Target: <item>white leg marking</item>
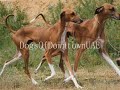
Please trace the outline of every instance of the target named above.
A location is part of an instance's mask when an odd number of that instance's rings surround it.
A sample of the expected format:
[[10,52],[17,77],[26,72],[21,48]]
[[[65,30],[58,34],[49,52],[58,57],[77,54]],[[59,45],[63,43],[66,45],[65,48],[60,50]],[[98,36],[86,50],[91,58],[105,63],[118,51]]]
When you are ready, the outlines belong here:
[[108,65],[112,65],[111,66],[116,72],[120,77],[120,71],[118,67],[116,66],[110,58],[110,57],[106,55],[103,53],[102,54],[103,58],[110,64]]
[[70,76],[68,77],[65,79],[64,78],[64,82],[66,82],[70,81],[72,77]]
[[37,74],[40,67],[41,67],[42,61],[43,60],[41,60],[38,66],[35,70],[34,73]]
[[32,82],[34,85],[38,85],[38,83],[31,77]]
[[[65,72],[65,80],[63,81],[68,82],[72,79],[71,78],[69,74]],[[73,69],[74,75],[75,77],[76,75],[76,73]]]
[[69,77],[70,76],[66,70],[65,73],[65,79]]
[[75,86],[75,87],[80,88],[84,88],[78,84],[76,79],[69,70],[70,74],[70,77],[73,82]]
[[13,59],[10,61],[5,63],[0,73],[0,77],[2,75],[6,67],[7,66],[20,59],[22,54],[19,52],[17,56]]
[[51,78],[55,75],[55,71],[53,65],[52,64],[48,64],[51,71],[51,75],[46,78],[45,78],[44,82],[45,81]]

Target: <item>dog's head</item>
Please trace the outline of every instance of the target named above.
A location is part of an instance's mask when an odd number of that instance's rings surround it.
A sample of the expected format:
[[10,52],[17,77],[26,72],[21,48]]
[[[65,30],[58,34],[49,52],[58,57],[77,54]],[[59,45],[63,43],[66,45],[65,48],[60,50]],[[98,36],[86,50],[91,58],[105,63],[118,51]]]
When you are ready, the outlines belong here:
[[61,13],[60,17],[61,19],[62,20],[66,22],[71,22],[78,23],[82,23],[83,21],[84,20],[80,19],[80,17],[73,11],[69,9],[65,10]]
[[116,12],[116,10],[114,6],[110,4],[106,3],[104,4],[100,7],[96,9],[95,14],[99,14],[100,16],[100,14],[105,18],[113,18],[119,20],[120,20],[120,14]]

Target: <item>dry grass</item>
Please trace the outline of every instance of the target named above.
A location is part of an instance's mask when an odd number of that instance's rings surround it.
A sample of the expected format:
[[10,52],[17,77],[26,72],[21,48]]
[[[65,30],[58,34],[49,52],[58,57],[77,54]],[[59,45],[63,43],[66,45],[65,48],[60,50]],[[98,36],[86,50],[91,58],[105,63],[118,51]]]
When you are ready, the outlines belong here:
[[[45,77],[49,75],[50,74],[49,70],[45,70],[45,69],[41,71],[36,75],[32,74],[37,81],[38,81],[39,85],[40,86],[36,86],[32,85],[32,84],[24,73],[23,71],[19,71],[15,68],[9,68],[11,69],[7,69],[7,70],[4,74],[0,79],[0,90],[74,90],[76,89],[71,81],[67,83],[63,83],[63,75],[59,69],[57,67],[57,72],[56,76],[51,79],[51,80],[44,82]],[[102,67],[98,66],[100,67],[95,67],[91,69],[87,69],[83,68],[84,69],[79,69],[77,73],[77,78],[80,84],[81,83],[83,87],[84,85],[84,90],[116,90],[120,90],[120,79],[112,69],[108,67]],[[30,70],[33,71],[32,69]],[[30,72],[32,73],[34,72]]]

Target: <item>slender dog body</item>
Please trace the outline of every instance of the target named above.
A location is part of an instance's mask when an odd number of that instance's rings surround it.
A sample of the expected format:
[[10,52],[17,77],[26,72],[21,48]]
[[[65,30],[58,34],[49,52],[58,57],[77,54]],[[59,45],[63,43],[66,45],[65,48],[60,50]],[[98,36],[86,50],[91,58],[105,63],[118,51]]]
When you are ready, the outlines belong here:
[[[29,51],[28,44],[30,44],[32,42],[38,43],[41,42],[43,43],[43,46],[47,41],[47,45],[52,42],[53,44],[57,44],[61,43],[61,38],[63,37],[61,37],[65,29],[65,27],[66,23],[71,21],[72,22],[76,22],[81,21],[79,17],[74,13],[75,12],[70,10],[66,10],[62,12],[60,16],[60,20],[55,24],[51,27],[47,29],[45,29],[38,27],[33,28],[29,27],[24,27],[20,29],[17,31],[12,30],[8,24],[7,23],[7,18],[6,20],[6,24],[9,29],[12,33],[12,39],[15,44],[17,47],[17,53],[14,58],[10,61],[5,63],[1,72],[0,74],[1,76],[3,72],[5,68],[5,67],[21,58],[22,57],[24,59],[25,67],[24,66],[25,72],[31,80],[33,84],[35,84],[36,86],[37,83],[32,77],[29,72],[28,66],[29,58]],[[44,47],[46,50],[45,56],[48,63],[49,67],[51,71],[51,75],[46,78],[45,80],[47,80],[54,76],[55,74],[54,68],[52,64],[51,55],[56,49],[52,48],[48,48],[48,47],[46,48]],[[70,65],[67,53],[67,50],[64,50],[64,53],[62,53],[62,58],[65,62],[66,65],[68,69],[70,74],[70,78],[72,79],[74,83],[77,88],[83,88],[80,86],[79,85],[74,77],[72,69]],[[22,45],[24,46],[21,46],[20,42],[24,43]],[[28,47],[23,47],[26,45]],[[20,48],[21,47],[23,48]]]
[[[83,23],[79,24],[75,24],[70,22],[68,26],[67,27],[68,32],[72,33],[71,34],[76,40],[79,45],[84,44],[86,46],[87,42],[89,42],[89,44],[93,44],[91,43],[95,41],[98,42],[99,49],[98,50],[100,54],[116,72],[120,77],[120,70],[118,68],[113,62],[110,58],[106,50],[106,46],[105,37],[104,28],[106,19],[110,18],[114,18],[115,19],[120,20],[120,16],[119,13],[117,13],[113,5],[109,4],[107,4],[107,3],[102,6],[96,9],[95,14],[95,16],[91,19],[83,21]],[[78,48],[75,55],[74,68],[74,72],[76,72],[78,67],[78,62],[79,64],[80,57],[82,54],[87,48],[88,47],[81,47],[79,48]],[[44,57],[42,60],[43,60],[37,68],[35,72],[37,72],[39,68],[43,63],[45,61]],[[61,68],[64,73],[64,69],[62,59],[60,59],[60,66],[62,66],[62,68]],[[56,50],[56,53],[52,56],[55,56],[59,54]]]
[[[78,35],[76,33],[76,38],[80,38],[78,39],[76,39],[79,44],[87,44],[85,43],[89,41],[91,44],[93,41],[97,41],[99,44],[99,52],[102,57],[108,62],[117,73],[119,75],[120,75],[120,71],[113,62],[110,58],[106,50],[106,46],[105,37],[104,28],[106,19],[111,18],[115,19],[120,20],[120,16],[119,13],[117,13],[113,5],[109,4],[102,4],[104,5],[96,9],[94,18],[89,20],[85,21],[79,25],[86,28],[85,31],[82,31],[82,34]],[[77,71],[79,59],[81,55],[87,48],[79,48],[76,53],[74,66],[74,70],[75,72]],[[78,30],[73,30],[76,31]]]

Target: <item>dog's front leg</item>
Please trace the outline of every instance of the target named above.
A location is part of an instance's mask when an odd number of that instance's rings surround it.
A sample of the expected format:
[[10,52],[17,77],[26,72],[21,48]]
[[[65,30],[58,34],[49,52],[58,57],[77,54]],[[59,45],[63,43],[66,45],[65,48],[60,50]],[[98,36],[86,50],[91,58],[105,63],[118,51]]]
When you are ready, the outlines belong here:
[[[106,50],[105,43],[103,42],[100,42],[100,47],[99,52],[101,55],[106,61],[116,72],[120,77],[120,70],[114,63],[108,54]],[[103,40],[104,41],[104,39],[99,40],[102,41]]]
[[51,71],[51,75],[46,78],[45,79],[44,81],[48,80],[53,77],[56,73],[55,72],[54,67],[51,60],[51,50],[48,50],[45,55],[47,61],[50,69]]
[[46,60],[44,56],[43,55],[42,59],[37,67],[34,72],[36,75],[38,72],[38,71],[42,65]]
[[62,56],[63,56],[63,59],[67,68],[69,72],[70,76],[64,80],[65,82],[71,79],[76,87],[78,88],[82,88],[82,86],[80,86],[77,82],[76,77],[75,79],[74,74],[71,66],[69,61],[67,51],[65,49],[65,51]]

